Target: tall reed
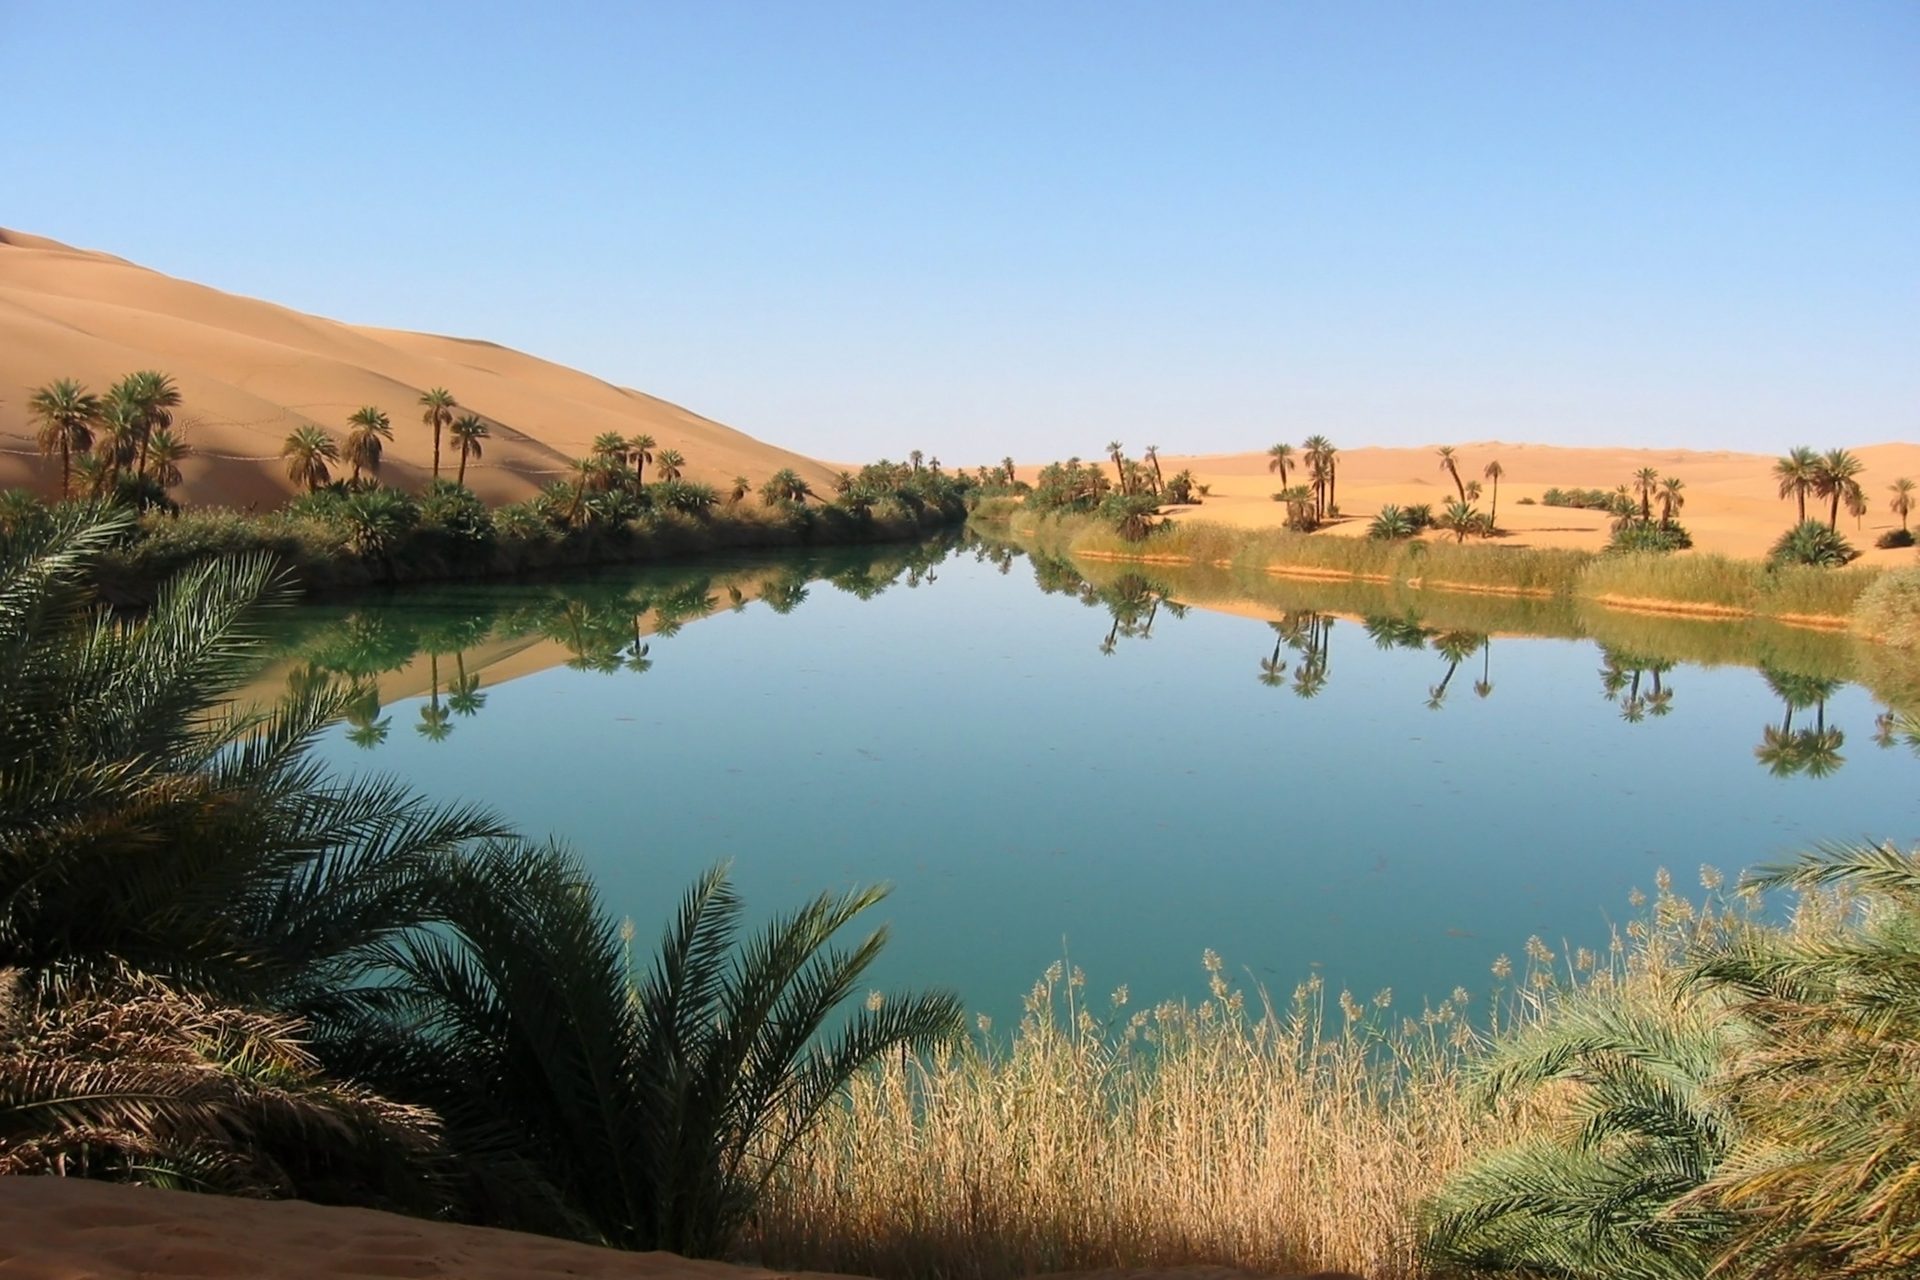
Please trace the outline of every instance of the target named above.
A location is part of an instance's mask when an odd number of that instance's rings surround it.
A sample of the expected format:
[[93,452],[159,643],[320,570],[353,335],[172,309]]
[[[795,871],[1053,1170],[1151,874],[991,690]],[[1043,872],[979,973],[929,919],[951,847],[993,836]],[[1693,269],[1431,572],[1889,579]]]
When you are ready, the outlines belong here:
[[1476,1038],[1461,1009],[1466,992],[1397,1026],[1387,993],[1365,1002],[1343,993],[1327,1020],[1319,982],[1310,982],[1282,1009],[1228,987],[1218,957],[1208,954],[1210,996],[1201,1002],[1129,1011],[1125,989],[1094,999],[1081,972],[1057,964],[1033,990],[1011,1046],[967,1048],[936,1060],[896,1060],[867,1078],[775,1186],[746,1245],[761,1263],[896,1277],[984,1280],[1069,1269],[1210,1263],[1274,1273],[1342,1267],[1384,1279],[1416,1275],[1416,1205],[1475,1150],[1510,1136],[1514,1122],[1476,1108],[1459,1079]]

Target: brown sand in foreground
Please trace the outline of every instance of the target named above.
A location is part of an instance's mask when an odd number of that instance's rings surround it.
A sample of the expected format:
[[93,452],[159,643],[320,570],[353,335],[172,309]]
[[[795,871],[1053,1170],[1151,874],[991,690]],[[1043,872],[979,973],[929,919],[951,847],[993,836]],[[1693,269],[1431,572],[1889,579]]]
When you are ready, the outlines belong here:
[[[1795,519],[1794,506],[1778,497],[1771,454],[1594,448],[1480,442],[1455,445],[1461,478],[1487,486],[1478,506],[1488,508],[1492,484],[1482,477],[1487,463],[1498,459],[1505,473],[1499,486],[1498,523],[1507,534],[1492,545],[1602,549],[1609,535],[1609,520],[1598,512],[1521,504],[1522,497],[1538,501],[1549,487],[1612,490],[1645,466],[1683,480],[1685,505],[1679,516],[1701,551],[1758,559]],[[1437,513],[1456,492],[1451,478],[1441,471],[1436,447],[1356,448],[1338,454],[1336,499],[1346,517],[1315,536],[1364,536],[1367,522],[1384,504],[1431,504]],[[1178,509],[1175,517],[1247,528],[1280,527],[1286,512],[1270,496],[1281,487],[1264,453],[1160,457],[1165,474],[1188,468],[1211,492],[1201,506]],[[1863,521],[1840,512],[1840,529],[1864,555],[1860,564],[1914,564],[1914,550],[1877,551],[1872,542],[1901,522],[1888,510],[1888,486],[1899,476],[1920,480],[1920,443],[1887,443],[1851,449],[1866,467],[1860,478],[1870,506]],[[1296,459],[1289,483],[1306,482]],[[1022,477],[1031,480],[1038,468],[1022,467]],[[1911,521],[1920,530],[1920,512]]]
[[[380,476],[400,488],[418,489],[431,473],[432,442],[415,401],[427,387],[444,386],[491,427],[483,458],[469,467],[468,482],[490,504],[522,499],[558,477],[602,432],[647,433],[686,456],[688,478],[723,486],[739,473],[757,482],[787,466],[820,488],[831,478],[827,467],[664,401],[489,342],[344,324],[175,279],[102,253],[79,250],[46,239],[0,229],[0,487],[27,485],[48,493],[58,484],[58,466],[39,457],[27,404],[34,389],[63,376],[76,378],[98,393],[126,372],[151,368],[172,374],[184,395],[178,419],[195,454],[186,461],[180,497],[200,505],[276,506],[293,491],[277,456],[285,436],[299,426],[318,425],[342,437],[348,415],[367,403],[385,410],[395,429]],[[457,458],[443,439],[443,473],[451,475]]]
[[430,1222],[364,1209],[325,1207],[297,1201],[255,1201],[55,1178],[0,1178],[0,1275],[12,1280],[114,1280],[168,1276],[359,1280],[380,1277],[446,1278],[464,1280],[541,1280],[546,1277],[596,1277],[659,1280],[766,1280],[789,1274],[689,1260],[667,1253],[628,1253],[520,1233]]
[[[391,1277],[439,1280],[557,1280],[562,1277],[602,1277],[608,1280],[760,1280],[809,1275],[690,1260],[666,1253],[629,1253],[508,1231],[423,1221],[365,1209],[325,1207],[297,1201],[256,1201],[46,1177],[0,1177],[0,1275],[12,1280],[132,1280],[149,1277],[369,1280]],[[1246,1274],[1217,1267],[1099,1273],[1103,1280],[1245,1280]]]

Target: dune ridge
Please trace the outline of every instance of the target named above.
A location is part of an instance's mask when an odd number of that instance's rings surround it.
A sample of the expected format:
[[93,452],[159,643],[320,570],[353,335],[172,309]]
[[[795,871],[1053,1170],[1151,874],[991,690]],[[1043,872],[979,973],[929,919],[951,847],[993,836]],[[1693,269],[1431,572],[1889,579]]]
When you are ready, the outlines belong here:
[[[1647,466],[1682,479],[1685,504],[1679,515],[1699,551],[1757,560],[1794,521],[1794,506],[1780,498],[1772,469],[1778,455],[1752,452],[1562,446],[1491,441],[1454,443],[1461,479],[1488,486],[1478,504],[1484,512],[1491,503],[1491,483],[1482,476],[1487,463],[1498,460],[1504,471],[1499,487],[1498,522],[1505,534],[1491,545],[1601,550],[1611,534],[1609,518],[1601,512],[1539,505],[1548,488],[1612,490]],[[1343,448],[1337,457],[1336,499],[1345,517],[1316,536],[1364,536],[1368,519],[1385,504],[1431,504],[1437,511],[1457,494],[1452,480],[1439,466],[1438,442],[1431,446]],[[1264,452],[1202,455],[1161,454],[1160,465],[1168,475],[1186,468],[1211,491],[1201,506],[1175,509],[1176,518],[1252,529],[1281,527],[1286,512],[1270,495],[1281,487]],[[1874,540],[1901,523],[1890,511],[1888,487],[1899,476],[1920,480],[1920,443],[1888,442],[1848,448],[1861,460],[1869,512],[1859,521],[1842,510],[1838,528],[1863,555],[1860,564],[1914,564],[1913,549],[1875,549]],[[1288,483],[1306,483],[1297,444]],[[1810,436],[1807,443],[1823,451],[1841,442]],[[1810,502],[1808,514],[1826,518],[1826,504]],[[1038,468],[1022,467],[1019,474],[1030,480]],[[1910,522],[1920,530],[1920,512]]]
[[[173,374],[184,396],[180,420],[191,448],[179,497],[193,504],[266,508],[295,492],[279,463],[280,444],[293,429],[314,424],[342,437],[348,415],[367,403],[387,411],[395,431],[380,474],[390,484],[417,490],[431,474],[432,441],[415,404],[424,389],[443,385],[491,426],[483,457],[468,468],[468,484],[490,504],[523,499],[557,477],[603,432],[646,433],[685,456],[687,478],[723,486],[739,473],[757,482],[788,467],[819,488],[832,476],[825,465],[653,396],[492,342],[343,323],[164,275],[124,259],[0,228],[0,487],[25,486],[47,494],[57,485],[57,466],[39,457],[27,404],[34,389],[60,377],[75,377],[97,392],[125,373],[152,367]],[[443,440],[442,472],[450,475],[456,460]]]

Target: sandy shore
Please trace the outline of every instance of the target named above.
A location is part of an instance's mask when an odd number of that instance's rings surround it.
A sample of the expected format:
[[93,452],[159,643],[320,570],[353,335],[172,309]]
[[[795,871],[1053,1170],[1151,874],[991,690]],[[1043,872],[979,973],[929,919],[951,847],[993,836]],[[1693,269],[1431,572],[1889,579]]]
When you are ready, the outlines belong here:
[[[179,497],[198,504],[277,506],[293,491],[277,457],[284,438],[298,426],[318,425],[341,437],[349,414],[369,403],[388,413],[395,431],[380,476],[402,488],[419,488],[431,472],[432,441],[415,402],[426,387],[443,386],[491,425],[483,456],[469,468],[468,483],[491,504],[522,499],[564,474],[570,459],[585,456],[599,433],[648,434],[685,456],[687,477],[721,486],[740,473],[757,482],[788,466],[819,487],[831,478],[826,466],[659,399],[490,342],[345,324],[166,276],[111,256],[0,228],[0,487],[27,485],[48,493],[58,482],[58,466],[39,457],[27,408],[33,389],[62,377],[75,377],[97,393],[126,372],[152,368],[172,374],[184,397],[178,419],[192,448]],[[451,475],[457,459],[443,439],[443,473]]]
[[[364,1209],[324,1207],[297,1201],[253,1201],[54,1178],[0,1178],[0,1275],[9,1280],[133,1280],[150,1277],[243,1277],[270,1280],[410,1278],[414,1280],[558,1280],[562,1277],[602,1277],[608,1280],[762,1280],[809,1275],[695,1261],[664,1253],[628,1253],[512,1232],[428,1222]],[[1106,1271],[1088,1280],[1245,1280],[1245,1273],[1219,1268],[1193,1268],[1170,1271]]]
[[[1482,473],[1496,459],[1504,471],[1499,487],[1497,521],[1505,534],[1492,545],[1602,549],[1609,535],[1609,519],[1598,512],[1537,505],[1548,488],[1614,489],[1645,466],[1682,480],[1685,505],[1679,516],[1701,551],[1758,559],[1795,519],[1794,504],[1779,499],[1771,454],[1563,447],[1487,441],[1454,444],[1462,481],[1478,480],[1486,489],[1478,505],[1485,511],[1491,504],[1492,486]],[[1336,499],[1345,516],[1315,536],[1365,536],[1366,522],[1385,504],[1430,504],[1438,512],[1456,493],[1452,479],[1441,470],[1436,445],[1413,448],[1367,447],[1341,451],[1337,460]],[[1263,451],[1239,454],[1160,455],[1164,474],[1190,469],[1210,491],[1202,505],[1177,510],[1174,517],[1244,528],[1280,527],[1286,510],[1270,496],[1281,487]],[[1871,544],[1900,521],[1888,510],[1889,486],[1898,476],[1920,480],[1920,443],[1886,443],[1848,448],[1865,464],[1860,479],[1871,507],[1861,521],[1841,511],[1839,528],[1863,554],[1860,564],[1916,564],[1913,549],[1881,551]],[[1296,458],[1288,483],[1306,483]],[[1030,481],[1039,468],[1027,465],[1019,474]],[[1808,441],[1824,449],[1832,442]],[[1920,512],[1911,521],[1920,530]]]

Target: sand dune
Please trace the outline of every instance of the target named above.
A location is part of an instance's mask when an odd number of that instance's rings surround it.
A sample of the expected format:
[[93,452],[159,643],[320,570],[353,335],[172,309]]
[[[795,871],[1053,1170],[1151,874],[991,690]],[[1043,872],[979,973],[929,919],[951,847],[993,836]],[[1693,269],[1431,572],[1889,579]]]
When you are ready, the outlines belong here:
[[[29,485],[46,493],[57,483],[57,467],[39,458],[26,405],[33,389],[59,377],[76,377],[97,392],[128,371],[153,367],[173,374],[186,401],[179,416],[195,454],[184,466],[183,497],[192,502],[268,506],[292,492],[277,458],[282,440],[295,427],[316,424],[342,435],[348,414],[368,403],[387,411],[396,430],[381,477],[402,487],[418,488],[430,473],[431,441],[415,402],[425,388],[442,385],[492,426],[484,457],[467,473],[470,486],[492,503],[524,498],[554,478],[602,432],[647,433],[686,456],[688,477],[720,485],[741,473],[757,482],[783,466],[821,486],[831,475],[825,466],[658,399],[489,342],[344,324],[169,277],[111,256],[0,228],[0,486]],[[443,443],[443,470],[453,461]]]
[[[1685,505],[1680,515],[1698,550],[1758,558],[1794,519],[1793,505],[1780,499],[1771,472],[1775,455],[1714,451],[1579,448],[1478,441],[1455,446],[1461,478],[1489,486],[1479,505],[1486,509],[1492,488],[1481,476],[1487,464],[1497,459],[1505,472],[1499,487],[1498,524],[1508,532],[1496,545],[1601,548],[1609,536],[1608,519],[1596,512],[1520,503],[1522,498],[1539,499],[1549,487],[1612,489],[1646,465],[1683,480]],[[1338,454],[1336,500],[1347,517],[1317,536],[1364,536],[1367,520],[1385,504],[1429,503],[1437,509],[1456,494],[1451,479],[1440,470],[1436,447],[1356,448]],[[1265,453],[1160,457],[1163,472],[1189,468],[1211,491],[1203,505],[1179,511],[1178,517],[1249,527],[1273,527],[1284,522],[1284,506],[1271,500],[1280,478],[1268,472]],[[1874,550],[1873,540],[1900,522],[1888,509],[1888,486],[1899,476],[1920,480],[1920,443],[1891,443],[1851,448],[1866,467],[1860,479],[1871,507],[1861,521],[1841,511],[1840,529],[1864,554],[1862,564],[1913,564],[1914,550]],[[1290,483],[1305,482],[1296,464]]]

